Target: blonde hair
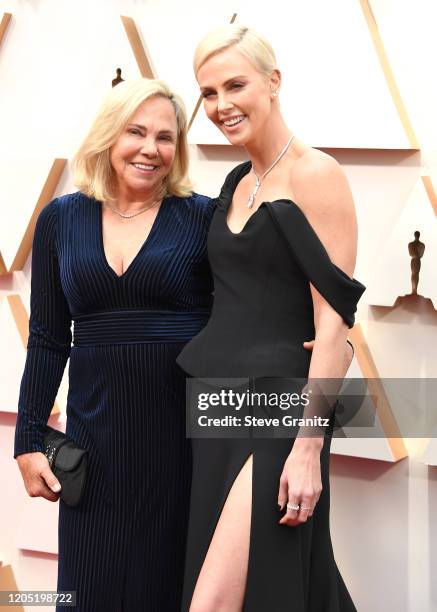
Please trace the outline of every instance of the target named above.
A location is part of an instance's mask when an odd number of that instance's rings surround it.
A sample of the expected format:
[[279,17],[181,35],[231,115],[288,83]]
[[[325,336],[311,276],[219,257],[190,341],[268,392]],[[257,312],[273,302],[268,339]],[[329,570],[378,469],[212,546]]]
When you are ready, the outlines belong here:
[[177,123],[177,138],[175,158],[170,171],[164,182],[161,196],[172,195],[184,197],[192,194],[192,186],[188,177],[189,155],[187,136],[187,121],[185,107],[181,98],[172,92],[166,83],[161,80],[141,78],[133,80],[127,80],[114,87],[105,99],[86,137],[73,160],[74,181],[79,190],[89,196],[102,201],[110,201],[115,199],[114,186],[114,173],[110,160],[110,150],[141,103],[152,97],[162,97],[169,100],[174,107]]
[[266,76],[270,76],[271,72],[277,67],[275,54],[271,45],[261,34],[250,28],[235,24],[229,24],[215,29],[207,33],[198,45],[195,51],[193,62],[193,67],[196,75],[201,66],[212,56],[230,47],[235,46],[245,57],[251,61],[259,72]]

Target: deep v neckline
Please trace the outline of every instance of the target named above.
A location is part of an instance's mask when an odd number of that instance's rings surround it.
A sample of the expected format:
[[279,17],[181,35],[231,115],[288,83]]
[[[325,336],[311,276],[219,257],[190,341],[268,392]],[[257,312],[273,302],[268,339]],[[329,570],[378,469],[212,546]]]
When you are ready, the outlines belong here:
[[234,194],[239,183],[250,171],[252,167],[251,162],[246,162],[247,166],[242,168],[243,172],[238,174],[237,180],[233,186],[227,205],[224,211],[224,220],[227,230],[231,235],[238,236],[243,234],[252,218],[257,214],[259,210],[266,202],[261,202],[257,209],[247,218],[243,226],[240,231],[236,232],[232,231],[229,226],[228,219],[228,214],[233,200]]
[[227,214],[229,210],[230,204],[229,205],[225,212],[224,219],[225,224],[228,231],[231,235],[237,236],[241,234],[244,232],[251,221],[257,214],[260,209],[266,205],[266,202],[262,202],[258,207],[246,220],[241,230],[237,232],[232,231],[228,223],[228,214]]
[[275,202],[286,201],[299,208],[292,199],[285,198],[281,198],[271,201],[262,201],[258,207],[246,220],[242,228],[239,232],[235,232],[230,229],[228,222],[228,215],[236,189],[241,180],[249,173],[252,167],[251,162],[246,162],[242,167],[240,172],[238,174],[230,192],[227,204],[224,208],[224,222],[228,233],[234,236],[239,236],[243,234],[252,220],[257,214],[260,209]]
[[164,208],[166,200],[171,198],[163,198],[153,223],[145,239],[142,243],[137,252],[123,273],[119,275],[109,263],[105,251],[103,235],[103,207],[102,202],[98,201],[97,203],[99,233],[99,244],[100,250],[105,267],[113,277],[119,280],[123,279],[135,264],[157,230],[159,224],[161,219],[161,215]]

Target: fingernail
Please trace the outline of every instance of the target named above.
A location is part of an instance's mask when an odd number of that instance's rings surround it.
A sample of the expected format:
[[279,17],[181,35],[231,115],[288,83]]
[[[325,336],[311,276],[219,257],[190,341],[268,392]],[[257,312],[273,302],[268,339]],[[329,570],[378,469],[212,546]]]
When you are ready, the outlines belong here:
[[61,487],[59,483],[52,485],[52,491],[57,492],[59,492],[61,489]]

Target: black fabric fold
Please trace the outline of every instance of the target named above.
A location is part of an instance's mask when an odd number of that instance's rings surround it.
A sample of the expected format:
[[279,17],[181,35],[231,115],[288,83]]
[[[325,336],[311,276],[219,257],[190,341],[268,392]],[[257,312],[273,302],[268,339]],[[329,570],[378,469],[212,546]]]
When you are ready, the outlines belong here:
[[284,199],[266,203],[267,208],[278,231],[283,238],[291,255],[298,263],[302,271],[331,306],[339,313],[350,328],[354,326],[357,304],[366,287],[355,278],[351,278],[340,268],[332,262],[325,248],[317,234],[300,208],[293,201]]

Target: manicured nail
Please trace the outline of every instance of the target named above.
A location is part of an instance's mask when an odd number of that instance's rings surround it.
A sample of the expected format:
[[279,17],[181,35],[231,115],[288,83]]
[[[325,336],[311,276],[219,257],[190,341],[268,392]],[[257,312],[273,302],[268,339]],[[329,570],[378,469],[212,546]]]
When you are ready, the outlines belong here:
[[52,491],[56,492],[56,493],[60,491],[61,489],[61,485],[59,483],[52,485]]

